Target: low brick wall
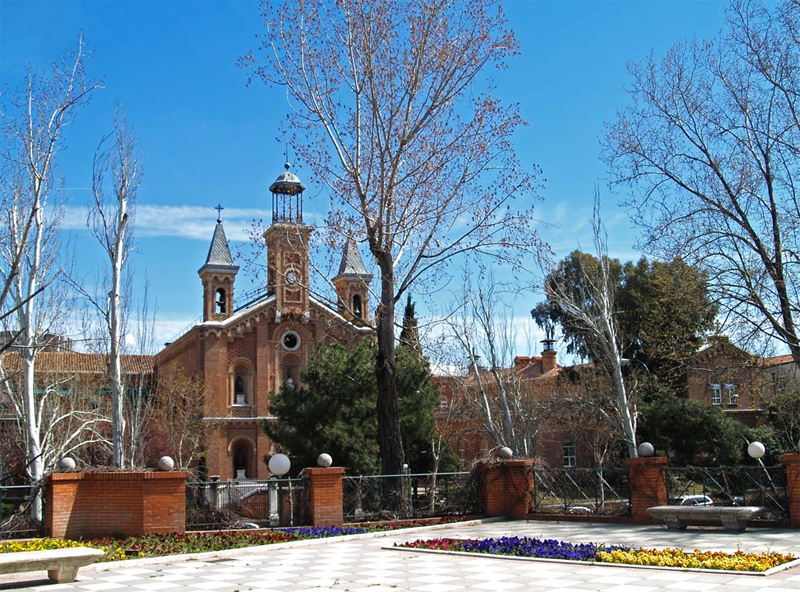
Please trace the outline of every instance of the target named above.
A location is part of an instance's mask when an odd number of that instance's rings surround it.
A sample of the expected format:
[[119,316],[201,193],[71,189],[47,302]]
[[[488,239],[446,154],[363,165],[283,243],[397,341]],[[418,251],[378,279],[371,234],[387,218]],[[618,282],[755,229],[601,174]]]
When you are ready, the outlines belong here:
[[185,488],[187,471],[166,472],[130,472],[54,473],[48,476],[45,491],[45,504],[44,527],[46,535],[58,538],[89,538],[120,535],[129,536],[174,532],[185,533]]

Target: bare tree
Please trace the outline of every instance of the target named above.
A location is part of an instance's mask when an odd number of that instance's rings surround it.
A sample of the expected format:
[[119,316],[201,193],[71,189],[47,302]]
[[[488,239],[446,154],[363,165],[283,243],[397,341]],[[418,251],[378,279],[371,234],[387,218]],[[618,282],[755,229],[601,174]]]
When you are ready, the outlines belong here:
[[758,0],[732,0],[727,15],[727,29],[718,39],[677,43],[660,61],[653,56],[629,67],[633,78],[630,104],[621,109],[604,143],[614,182],[634,189],[627,203],[644,233],[641,246],[659,255],[679,256],[708,270],[709,285],[742,337],[758,337],[785,343],[800,367],[800,343],[797,326],[800,272],[798,182],[800,146],[800,2],[789,0],[770,10]]
[[485,429],[497,446],[508,446],[516,456],[531,457],[535,454],[536,439],[544,412],[543,401],[533,386],[533,382],[509,365],[515,356],[513,351],[516,343],[514,320],[508,309],[503,309],[502,303],[506,298],[501,286],[490,277],[474,290],[465,286],[466,301],[458,321],[448,320],[450,329],[467,361],[467,374],[462,382],[461,396],[471,401],[476,406]]
[[[102,385],[96,380],[97,374],[76,371],[61,362],[61,352],[39,354],[40,366],[36,374],[38,400],[36,420],[42,435],[40,442],[40,457],[44,472],[51,471],[64,456],[81,454],[82,449],[94,444],[107,445],[108,441],[104,433],[107,421],[102,412],[102,406],[96,395]],[[3,380],[4,398],[11,403],[19,435],[24,440],[27,424],[25,412],[24,365],[24,353],[15,351],[0,357],[0,376]],[[41,362],[42,355],[46,359]]]
[[156,384],[153,365],[156,351],[155,340],[155,314],[150,312],[149,289],[146,281],[137,314],[138,318],[133,330],[139,359],[142,363],[126,377],[126,388],[129,396],[123,410],[125,414],[125,455],[131,467],[146,466],[155,409],[155,390]]
[[[15,324],[11,327],[18,335],[17,341],[22,351],[25,395],[23,410],[26,427],[27,466],[30,479],[35,485],[42,478],[44,467],[41,444],[42,431],[40,401],[35,388],[35,360],[45,338],[46,320],[53,320],[50,315],[65,311],[64,303],[55,299],[47,306],[38,295],[45,289],[51,287],[58,274],[58,258],[57,231],[59,216],[51,201],[57,199],[54,162],[63,145],[62,132],[70,122],[75,109],[87,101],[90,94],[98,85],[87,82],[84,73],[85,46],[80,38],[76,52],[53,66],[51,74],[29,72],[25,86],[10,105],[3,121],[3,187],[5,204],[0,285],[7,286],[13,304]],[[41,503],[38,498],[30,510],[35,518],[41,518]],[[45,215],[49,207],[55,215]]]
[[[132,129],[128,127],[124,113],[117,107],[115,114],[115,124],[113,146],[105,147],[108,136],[102,140],[95,154],[93,169],[93,186],[94,204],[89,214],[88,227],[102,247],[109,264],[103,299],[91,299],[102,318],[105,329],[107,348],[107,373],[112,395],[112,438],[114,466],[118,468],[131,464],[131,459],[125,459],[125,439],[124,388],[121,365],[121,359],[127,319],[129,292],[125,285],[125,267],[132,248],[131,225],[135,198],[142,176],[142,170]],[[111,180],[106,179],[110,170]]]
[[153,420],[156,427],[162,431],[168,440],[177,468],[190,469],[193,463],[199,459],[205,449],[207,437],[217,426],[211,421],[204,419],[204,410],[205,388],[202,375],[188,376],[180,370],[174,374],[159,379],[156,395],[156,405]]
[[600,215],[600,199],[596,192],[593,220],[593,229],[599,269],[596,273],[584,272],[584,281],[578,286],[558,280],[564,276],[554,273],[549,274],[544,285],[549,301],[561,310],[578,333],[583,332],[594,344],[592,352],[595,364],[608,375],[614,386],[615,398],[607,403],[596,397],[581,400],[594,406],[598,411],[617,431],[624,438],[628,454],[632,459],[638,456],[636,442],[636,411],[631,405],[622,372],[622,348],[618,320],[615,315],[615,280],[610,268],[611,261],[607,253],[607,242]]
[[533,173],[521,169],[510,138],[522,121],[516,106],[505,106],[492,94],[493,87],[486,74],[490,68],[500,67],[519,47],[495,0],[438,0],[434,2],[387,0],[328,2],[324,0],[307,0],[297,4],[264,3],[266,32],[262,39],[262,62],[251,54],[242,61],[255,77],[284,88],[295,112],[289,123],[296,133],[294,150],[330,188],[333,204],[328,223],[349,238],[365,239],[380,273],[377,315],[377,358],[379,435],[383,474],[399,475],[404,458],[397,415],[395,352],[395,305],[410,286],[423,280],[441,278],[443,265],[454,258],[474,252],[520,263],[527,258],[519,252],[538,244],[530,225],[535,185]]

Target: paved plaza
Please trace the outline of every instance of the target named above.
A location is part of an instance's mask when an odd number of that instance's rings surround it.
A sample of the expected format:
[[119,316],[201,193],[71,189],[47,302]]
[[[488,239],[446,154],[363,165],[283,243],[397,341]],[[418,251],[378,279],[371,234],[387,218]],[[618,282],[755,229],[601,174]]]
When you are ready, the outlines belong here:
[[791,552],[800,557],[800,531],[776,529],[751,529],[743,533],[730,533],[717,529],[690,529],[686,531],[667,531],[661,527],[530,521],[518,521],[460,525],[393,532],[390,536],[361,536],[275,545],[210,554],[138,560],[109,564],[96,564],[80,570],[76,583],[50,584],[43,572],[0,576],[0,590],[92,591],[119,590],[193,592],[204,589],[218,592],[344,590],[352,592],[394,592],[407,589],[421,592],[482,591],[562,591],[648,592],[657,590],[741,592],[800,590],[800,566],[768,576],[690,572],[644,568],[462,556],[388,550],[395,542],[440,537],[536,536],[576,542],[621,543],[643,547]]

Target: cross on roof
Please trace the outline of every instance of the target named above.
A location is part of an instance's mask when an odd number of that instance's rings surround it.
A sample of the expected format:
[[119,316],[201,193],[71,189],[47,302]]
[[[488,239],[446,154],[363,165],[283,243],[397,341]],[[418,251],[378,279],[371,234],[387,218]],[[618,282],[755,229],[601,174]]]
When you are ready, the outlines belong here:
[[216,209],[218,212],[218,216],[217,223],[221,223],[221,211],[225,209],[225,208],[220,205],[222,204],[220,204],[213,209]]

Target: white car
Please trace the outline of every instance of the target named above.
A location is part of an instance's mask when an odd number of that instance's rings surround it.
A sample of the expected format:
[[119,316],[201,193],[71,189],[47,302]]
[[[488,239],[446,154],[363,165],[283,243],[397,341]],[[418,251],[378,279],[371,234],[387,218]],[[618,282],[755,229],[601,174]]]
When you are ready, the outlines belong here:
[[679,505],[690,506],[706,506],[713,505],[713,500],[709,496],[705,495],[685,495],[678,498]]

